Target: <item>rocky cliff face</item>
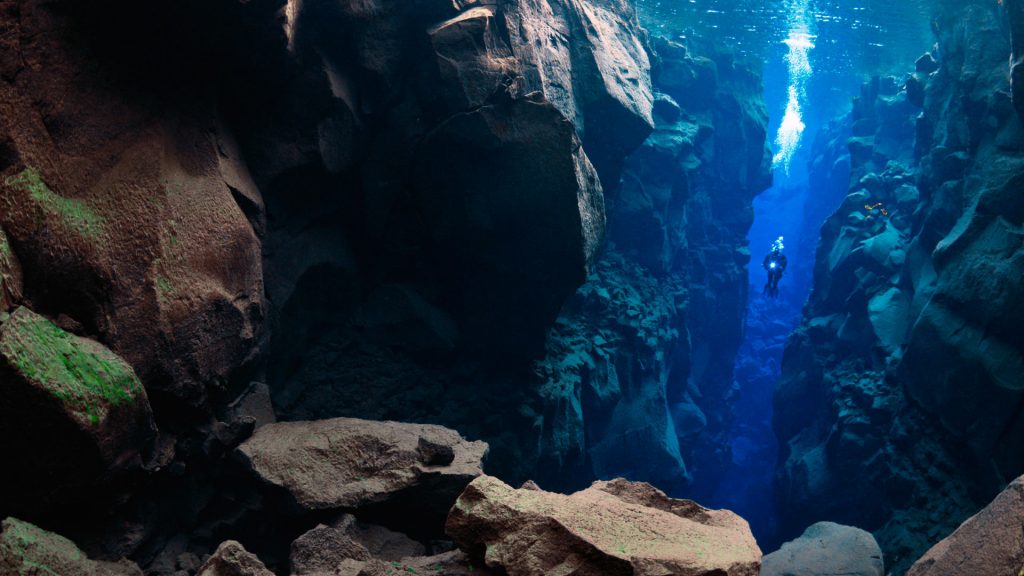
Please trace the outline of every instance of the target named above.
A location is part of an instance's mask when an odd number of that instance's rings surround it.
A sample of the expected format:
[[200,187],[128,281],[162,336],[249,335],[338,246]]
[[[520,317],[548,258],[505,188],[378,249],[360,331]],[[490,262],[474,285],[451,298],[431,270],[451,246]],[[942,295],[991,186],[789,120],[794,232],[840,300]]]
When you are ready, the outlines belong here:
[[790,532],[811,521],[828,518],[873,530],[898,573],[1021,472],[1020,405],[1024,388],[1019,324],[1023,254],[1019,243],[1022,124],[1013,109],[1006,60],[1011,45],[1001,12],[987,5],[973,3],[963,6],[946,5],[936,23],[937,53],[922,57],[908,80],[875,79],[855,103],[849,150],[852,170],[850,195],[823,227],[815,271],[815,285],[801,328],[791,337],[775,399],[775,428],[783,449],[778,490]]
[[[440,1],[434,10],[394,3],[339,8],[333,3],[306,2],[295,12],[293,46],[307,67],[323,76],[321,90],[339,111],[308,119],[303,138],[309,145],[286,166],[281,166],[276,123],[254,129],[271,135],[247,139],[274,170],[256,177],[267,180],[268,224],[265,258],[274,326],[268,377],[278,411],[285,419],[352,416],[442,423],[492,443],[492,472],[522,480],[536,467],[538,430],[523,404],[535,393],[528,381],[532,362],[544,352],[546,334],[563,305],[590,273],[605,236],[605,196],[617,189],[623,160],[653,129],[650,65],[642,34],[629,2],[525,2],[470,4],[457,10]],[[304,92],[287,89],[280,96],[291,107],[299,106]],[[352,32],[340,43],[338,31]]]
[[747,289],[746,267],[749,259],[745,236],[752,221],[751,199],[770,184],[769,155],[765,145],[766,117],[758,74],[707,47],[693,49],[659,39],[654,44],[655,132],[627,161],[621,189],[607,196],[609,247],[589,281],[567,305],[548,338],[546,358],[537,365],[541,399],[536,411],[536,427],[542,430],[540,480],[578,486],[591,478],[621,475],[647,480],[672,490],[712,491],[730,458],[725,435],[731,420],[734,360],[741,341]]
[[284,419],[344,415],[451,423],[473,437],[495,437],[498,460],[513,467],[523,431],[517,416],[521,391],[504,388],[543,351],[546,329],[592,269],[605,235],[604,194],[617,188],[622,162],[653,129],[650,63],[629,2],[565,0],[508,2],[256,1],[65,4],[30,1],[3,5],[0,74],[0,379],[14,400],[0,408],[3,465],[26,473],[3,479],[0,509],[85,541],[89,551],[151,559],[174,531],[195,532],[201,541],[242,516],[211,511],[249,497],[231,488],[236,472],[224,455],[273,415],[266,402],[268,391]]
[[[342,417],[442,424],[492,445],[488,471],[516,481],[530,475],[560,487],[624,473],[678,488],[692,475],[711,484],[728,455],[722,449],[745,297],[750,198],[768,185],[765,115],[758,76],[721,54],[698,55],[667,41],[651,46],[626,0],[403,1],[249,0],[72,3],[25,0],[0,9],[0,333],[0,462],[19,473],[0,478],[0,512],[69,537],[91,557],[129,556],[155,575],[252,564],[251,550],[278,571],[288,564],[289,544],[322,521],[340,534],[338,514],[353,512],[427,540],[437,536],[448,503],[473,474],[442,474],[455,450],[424,432],[404,434],[398,449],[355,422],[359,442],[318,444],[324,424],[272,423]],[[362,467],[344,473],[362,499],[305,507],[238,445],[265,440],[258,458],[275,458],[277,447],[336,463],[391,456],[427,487],[422,498],[405,484],[389,492],[366,484]],[[237,539],[202,568],[198,559],[226,539]],[[399,513],[423,499],[430,515]],[[289,461],[277,466],[285,476],[304,467]]]

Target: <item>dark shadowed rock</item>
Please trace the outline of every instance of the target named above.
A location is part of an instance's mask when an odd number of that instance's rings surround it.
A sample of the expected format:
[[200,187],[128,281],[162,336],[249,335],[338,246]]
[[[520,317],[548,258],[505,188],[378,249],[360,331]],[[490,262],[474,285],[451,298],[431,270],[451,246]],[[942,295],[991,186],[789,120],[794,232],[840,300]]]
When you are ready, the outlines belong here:
[[23,280],[20,265],[7,237],[0,227],[0,314],[9,311],[20,302],[23,292]]
[[198,570],[197,576],[275,576],[254,554],[249,552],[238,542],[229,540],[221,544],[216,551]]
[[780,550],[764,556],[760,576],[809,576],[832,575],[861,576],[885,576],[882,552],[874,538],[870,533],[860,529],[827,522],[821,522],[811,526],[796,540],[785,543]]
[[1020,0],[1003,0],[1001,3],[1006,11],[1010,32],[1011,44],[1010,67],[1010,79],[1012,102],[1019,116],[1024,120],[1024,3]]
[[926,74],[930,74],[938,70],[939,66],[931,53],[925,53],[916,60],[915,65],[915,70],[920,73]]
[[[505,355],[532,355],[569,294],[584,280],[603,240],[605,218],[602,188],[596,172],[580,147],[573,125],[551,104],[538,94],[536,98],[505,101],[453,117],[426,136],[416,166],[416,198],[420,209],[431,225],[429,256],[446,293],[445,300],[460,310],[458,318],[465,329],[464,344],[472,348],[501,349]],[[534,349],[522,349],[533,343]]]
[[125,361],[97,342],[68,334],[50,321],[22,306],[0,325],[0,383],[4,400],[0,407],[0,437],[7,439],[0,447],[0,454],[9,472],[0,478],[4,502],[0,511],[38,506],[40,502],[72,498],[78,490],[104,477],[140,467],[152,452],[157,433],[146,392],[131,367]]
[[752,222],[751,199],[770,183],[770,153],[766,147],[767,114],[760,75],[710,46],[691,41],[688,47],[657,37],[653,40],[654,132],[627,160],[620,187],[606,192],[609,243],[584,286],[566,303],[548,336],[545,358],[536,365],[538,397],[536,429],[541,430],[541,462],[531,474],[542,485],[568,491],[589,485],[594,478],[626,477],[649,482],[671,491],[684,485],[710,499],[731,459],[725,447],[734,404],[733,371],[742,336],[747,296],[747,232]]
[[91,560],[71,541],[63,537],[41,529],[33,525],[11,517],[4,520],[0,526],[0,574],[7,576],[142,576],[143,572],[133,563],[127,560],[116,562],[104,562]]
[[228,379],[257,347],[264,310],[260,244],[245,210],[261,220],[262,202],[230,133],[206,111],[190,117],[173,105],[166,107],[147,97],[128,98],[113,69],[120,61],[97,65],[96,53],[71,44],[75,35],[103,36],[70,10],[55,14],[43,2],[29,2],[19,7],[20,16],[3,28],[4,50],[19,54],[17,79],[0,86],[0,112],[15,143],[16,161],[0,173],[0,224],[8,236],[31,288],[26,295],[38,309],[65,314],[96,334],[99,340],[130,362],[146,386],[197,408],[207,407],[208,387]]
[[484,476],[473,481],[459,499],[449,515],[446,529],[464,551],[483,559],[488,567],[503,570],[512,576],[563,573],[593,576],[683,574],[700,575],[757,576],[761,554],[746,522],[731,512],[702,509],[694,504],[671,500],[650,486],[622,481],[598,482],[588,489],[569,496],[535,490],[514,489],[492,477]]
[[291,545],[290,568],[292,574],[300,576],[310,574],[331,574],[347,560],[368,561],[372,558],[367,548],[354,541],[344,531],[326,525],[319,525],[296,539]]
[[1024,478],[1017,478],[984,509],[964,522],[955,532],[934,546],[908,570],[907,576],[961,576],[1000,575],[1017,576],[1024,566],[1024,491]]
[[276,417],[267,385],[259,382],[254,382],[227,407],[228,421],[238,421],[245,418],[251,418],[256,428],[276,421]]
[[436,25],[429,30],[430,39],[437,58],[437,63],[443,83],[441,89],[454,109],[470,109],[482,105],[507,83],[511,83],[519,63],[513,56],[511,50],[502,39],[495,6],[479,6],[465,11],[451,19]]
[[[436,492],[432,497],[453,499],[466,484],[481,473],[481,462],[487,450],[487,443],[466,441],[457,432],[438,426],[339,418],[322,421],[273,423],[259,428],[252,437],[238,448],[238,453],[256,476],[265,482],[284,489],[298,507],[305,510],[353,509],[386,500],[398,493],[429,483]],[[420,450],[421,440],[433,445],[450,447],[454,454],[452,461],[443,465],[431,464],[435,457]]]
[[461,551],[453,550],[428,556],[424,546],[403,534],[389,530],[381,526],[359,522],[353,516],[345,514],[330,525],[320,525],[304,534],[291,544],[290,573],[296,576],[368,576],[409,573],[414,574],[445,574],[449,575],[478,574],[487,575],[491,572],[473,566],[468,556]]

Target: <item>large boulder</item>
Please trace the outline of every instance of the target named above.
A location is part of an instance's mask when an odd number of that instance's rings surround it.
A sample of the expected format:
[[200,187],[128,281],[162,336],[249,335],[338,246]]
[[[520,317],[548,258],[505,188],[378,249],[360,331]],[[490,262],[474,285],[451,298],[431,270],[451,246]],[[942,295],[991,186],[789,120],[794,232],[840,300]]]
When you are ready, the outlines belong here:
[[[205,409],[210,389],[222,385],[258,346],[264,313],[260,245],[246,211],[259,221],[263,203],[230,133],[216,117],[211,102],[146,96],[147,80],[176,87],[185,84],[172,79],[178,70],[188,70],[189,94],[205,94],[201,69],[217,58],[175,66],[166,60],[182,56],[178,49],[154,48],[155,38],[138,38],[139,30],[160,19],[164,33],[174,26],[151,12],[128,25],[125,21],[142,13],[106,5],[93,11],[53,9],[47,2],[32,1],[20,4],[16,16],[5,17],[0,37],[5,54],[0,85],[0,222],[24,274],[25,298],[38,309],[72,318],[132,365],[151,393],[158,390],[185,404]],[[109,38],[112,30],[132,29],[104,50],[96,46],[85,50],[74,38]],[[148,62],[138,67],[134,57]]]
[[259,558],[245,549],[239,542],[229,540],[221,544],[214,553],[198,570],[197,576],[274,576],[273,572],[266,568]]
[[906,576],[941,576],[1018,575],[1024,565],[1024,476],[1013,482],[984,509],[964,522],[955,532],[934,546],[909,569]]
[[142,466],[152,453],[157,433],[146,392],[131,367],[121,358],[97,342],[69,334],[47,319],[22,306],[0,325],[0,392],[4,399],[0,407],[0,454],[8,470],[17,472],[2,475],[0,482],[0,512],[36,508],[40,503],[75,498],[76,490],[114,474]]
[[860,529],[828,522],[819,522],[809,527],[799,538],[784,544],[780,550],[764,556],[760,576],[811,576],[839,574],[850,576],[884,576],[884,562],[881,550],[871,533]]
[[540,343],[568,296],[585,280],[603,240],[605,220],[603,194],[596,171],[581,148],[573,127],[551,103],[539,97],[509,100],[452,118],[426,137],[416,168],[416,195],[420,210],[432,224],[429,250],[435,273],[445,287],[449,307],[456,309],[465,331],[464,344],[488,351],[498,348],[507,353],[537,354],[538,349],[521,350],[525,343]]
[[653,93],[650,80],[650,64],[635,10],[629,1],[589,2],[577,0],[519,0],[508,5],[504,14],[511,49],[518,62],[523,92],[540,91],[576,126],[588,155],[592,158],[607,188],[616,188],[622,160],[646,138],[653,128]]
[[541,491],[533,486],[515,489],[492,477],[482,476],[471,483],[456,503],[448,518],[446,530],[462,549],[482,559],[489,568],[503,570],[511,576],[561,573],[582,575],[658,575],[667,574],[753,576],[758,575],[761,553],[745,521],[729,511],[707,510],[690,501],[671,499],[650,485],[619,480],[597,482],[587,489],[569,496]]
[[300,510],[307,511],[360,508],[400,496],[407,497],[419,491],[429,492],[429,498],[419,502],[419,506],[434,505],[447,509],[466,485],[474,478],[482,474],[481,465],[488,448],[485,442],[465,440],[455,431],[439,426],[338,418],[323,421],[271,423],[263,426],[236,450],[254,475],[266,483],[281,488]]
[[142,576],[143,572],[133,563],[127,560],[121,560],[116,562],[91,561],[73,542],[61,536],[44,530],[26,522],[11,517],[4,520],[0,526],[0,572],[5,576]]

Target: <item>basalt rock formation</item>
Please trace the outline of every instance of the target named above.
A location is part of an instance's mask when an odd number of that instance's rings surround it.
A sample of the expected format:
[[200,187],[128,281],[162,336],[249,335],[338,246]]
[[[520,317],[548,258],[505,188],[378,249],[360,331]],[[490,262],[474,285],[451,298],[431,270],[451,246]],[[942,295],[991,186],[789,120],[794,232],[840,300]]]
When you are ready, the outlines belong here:
[[1024,397],[1024,342],[1020,338],[1022,279],[1019,194],[1024,171],[1024,130],[1012,106],[1006,60],[1011,46],[999,12],[977,3],[947,4],[936,21],[937,53],[918,61],[918,69],[905,81],[874,79],[855,103],[849,145],[852,172],[849,197],[823,227],[815,270],[815,283],[801,326],[789,342],[775,400],[774,428],[782,446],[778,493],[789,533],[813,521],[827,519],[872,529],[897,574],[1022,472],[1021,402]]
[[[287,571],[294,541],[345,513],[419,543],[406,566],[473,572],[469,558],[430,541],[444,537],[439,519],[481,466],[485,439],[493,450],[487,471],[518,480],[536,476],[543,484],[588,485],[594,478],[628,474],[681,488],[692,476],[710,486],[724,463],[733,362],[742,327],[750,199],[769,183],[759,76],[722,53],[648,38],[626,0],[421,1],[381,0],[25,1],[0,8],[0,389],[0,462],[19,473],[0,480],[0,518],[12,514],[72,540],[91,557],[128,557],[154,576],[260,570]],[[384,573],[383,562],[407,562],[352,536],[369,554],[355,572]],[[338,417],[425,423],[373,435],[394,424],[309,422]],[[648,456],[636,470],[617,465],[635,446]]]
[[[277,132],[290,116],[251,126],[249,157],[268,159],[255,176],[266,192],[268,221],[265,256],[273,329],[267,377],[281,418],[305,420],[341,416],[440,423],[491,443],[494,470],[526,478],[537,463],[534,421],[522,414],[531,362],[543,353],[546,333],[563,305],[590,273],[605,236],[605,194],[617,188],[623,158],[649,135],[653,121],[648,55],[630,3],[557,1],[488,3],[352,3],[304,2],[292,17],[293,49],[310,75],[316,74],[326,105],[289,129],[287,142]],[[287,112],[303,104],[307,87],[294,86],[278,94]],[[296,142],[307,143],[284,158],[277,151]],[[352,31],[345,42],[338,42],[338,31]]]
[[659,38],[654,43],[655,131],[627,161],[621,188],[607,196],[609,246],[590,279],[568,303],[548,337],[546,357],[536,366],[541,401],[531,407],[537,428],[543,429],[541,463],[535,477],[543,484],[578,490],[592,479],[620,475],[652,482],[671,491],[683,489],[695,477],[695,493],[709,495],[730,460],[725,434],[731,421],[730,399],[734,393],[733,366],[742,335],[747,288],[746,267],[749,260],[746,235],[752,221],[751,199],[770,184],[770,155],[765,146],[766,118],[759,75],[730,57],[700,45],[693,49]]
[[[0,379],[6,402],[0,460],[24,473],[0,492],[0,516],[16,511],[104,556],[130,555],[145,565],[173,566],[177,554],[207,553],[234,533],[252,551],[273,540],[269,564],[280,563],[280,544],[310,526],[281,526],[285,536],[268,535],[261,497],[230,456],[257,426],[274,420],[345,415],[457,424],[470,437],[495,437],[506,468],[520,467],[517,452],[530,441],[510,374],[522,383],[562,305],[586,278],[602,245],[605,225],[604,193],[617,188],[623,159],[651,133],[653,104],[645,39],[630,3],[557,0],[513,3],[279,0],[135,3],[103,0],[92,4],[28,1],[4,6],[0,20],[0,322],[5,354]],[[9,425],[47,431],[17,446]],[[46,363],[42,375],[25,370],[24,359]]]

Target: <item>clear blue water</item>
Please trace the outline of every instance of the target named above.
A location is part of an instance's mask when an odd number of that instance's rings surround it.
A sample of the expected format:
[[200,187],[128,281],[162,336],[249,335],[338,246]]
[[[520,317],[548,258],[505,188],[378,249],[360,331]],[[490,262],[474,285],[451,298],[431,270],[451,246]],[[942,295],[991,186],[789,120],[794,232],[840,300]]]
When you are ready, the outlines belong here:
[[[736,377],[742,391],[736,408],[738,417],[732,433],[733,468],[706,505],[731,509],[748,519],[763,549],[774,550],[780,542],[774,528],[774,495],[772,485],[777,447],[771,430],[772,392],[779,373],[785,339],[799,322],[802,306],[809,292],[818,229],[822,221],[842,199],[843,191],[810,190],[805,169],[815,135],[831,120],[847,113],[863,82],[874,75],[892,74],[901,77],[913,70],[913,62],[933,45],[931,30],[933,0],[637,0],[642,21],[652,33],[683,40],[692,35],[716,39],[721,48],[732,52],[763,71],[766,103],[770,114],[769,136],[774,141],[796,90],[799,126],[803,130],[796,141],[789,121],[789,140],[795,144],[788,166],[776,166],[774,187],[755,199],[755,222],[748,236],[752,255],[746,340],[737,360]],[[780,297],[771,301],[762,295],[764,275],[759,266],[773,239],[785,235],[790,268],[781,285]]]

